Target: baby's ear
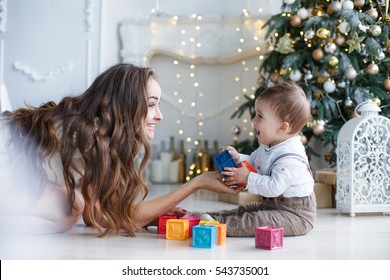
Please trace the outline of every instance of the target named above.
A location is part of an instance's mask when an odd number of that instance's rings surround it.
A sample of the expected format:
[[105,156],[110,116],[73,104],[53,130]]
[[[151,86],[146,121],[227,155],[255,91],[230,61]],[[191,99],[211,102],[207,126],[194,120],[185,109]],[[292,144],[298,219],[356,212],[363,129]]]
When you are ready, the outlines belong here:
[[282,122],[280,125],[279,130],[282,132],[289,133],[290,129],[290,124],[287,122]]

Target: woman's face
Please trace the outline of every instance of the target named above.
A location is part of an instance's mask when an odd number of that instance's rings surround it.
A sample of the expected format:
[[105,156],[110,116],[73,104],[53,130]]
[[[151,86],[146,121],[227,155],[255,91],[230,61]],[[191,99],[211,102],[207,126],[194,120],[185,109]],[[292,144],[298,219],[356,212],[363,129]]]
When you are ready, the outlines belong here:
[[148,101],[148,113],[145,120],[145,130],[147,137],[149,141],[153,139],[154,137],[155,132],[156,124],[163,119],[163,117],[159,108],[159,103],[161,99],[161,88],[157,81],[155,79],[151,78],[148,83],[147,89]]

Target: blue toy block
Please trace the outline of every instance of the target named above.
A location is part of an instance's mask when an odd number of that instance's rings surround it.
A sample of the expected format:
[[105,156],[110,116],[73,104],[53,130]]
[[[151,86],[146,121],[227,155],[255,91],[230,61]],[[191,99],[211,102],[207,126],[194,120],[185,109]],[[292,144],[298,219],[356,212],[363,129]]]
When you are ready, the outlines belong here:
[[192,245],[193,247],[202,248],[211,248],[217,245],[217,229],[215,226],[207,225],[197,225],[192,228]]
[[213,157],[213,160],[221,173],[224,169],[226,167],[233,167],[238,168],[238,166],[228,150],[224,150],[224,151],[220,153]]

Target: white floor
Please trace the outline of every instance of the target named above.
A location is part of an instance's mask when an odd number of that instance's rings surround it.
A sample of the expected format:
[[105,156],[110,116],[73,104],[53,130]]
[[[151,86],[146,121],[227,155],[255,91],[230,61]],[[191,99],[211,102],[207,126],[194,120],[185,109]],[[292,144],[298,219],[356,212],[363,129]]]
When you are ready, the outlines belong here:
[[[341,214],[334,208],[328,209],[319,209],[317,222],[315,227],[307,236],[291,237],[285,237],[283,249],[269,250],[256,249],[254,245],[254,238],[228,238],[225,244],[209,249],[192,248],[190,239],[182,241],[166,240],[165,236],[156,234],[155,229],[150,229],[146,234],[140,234],[135,238],[120,236],[110,236],[98,239],[94,230],[86,227],[81,223],[69,232],[65,234],[21,237],[0,236],[0,259],[76,260],[154,260],[158,259],[171,260],[175,259],[188,260],[232,260],[236,259],[247,260],[390,260],[390,216],[379,214],[362,214],[352,217],[346,214]],[[204,191],[200,191],[183,202],[180,206],[189,210],[215,210],[233,208],[237,206],[219,201],[216,194]],[[150,196],[153,197],[170,190],[173,186],[160,185],[151,188]]]

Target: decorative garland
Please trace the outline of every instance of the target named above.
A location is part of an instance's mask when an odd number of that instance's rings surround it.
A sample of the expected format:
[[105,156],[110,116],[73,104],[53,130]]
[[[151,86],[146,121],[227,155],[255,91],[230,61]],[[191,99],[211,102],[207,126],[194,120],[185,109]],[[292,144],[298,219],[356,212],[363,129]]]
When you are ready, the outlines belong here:
[[92,0],[86,0],[85,18],[86,32],[90,32],[92,27]]
[[34,70],[20,62],[17,61],[13,63],[13,65],[14,69],[24,74],[29,77],[32,81],[37,82],[47,81],[52,79],[57,76],[61,75],[72,70],[73,68],[73,63],[69,63],[68,65],[58,67],[57,69],[50,70],[47,74],[43,76],[38,73]]
[[6,21],[7,11],[6,4],[6,0],[0,0],[0,32],[5,32],[6,26]]

